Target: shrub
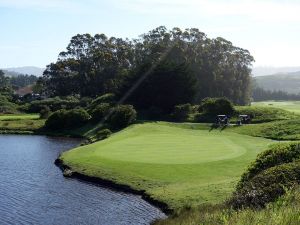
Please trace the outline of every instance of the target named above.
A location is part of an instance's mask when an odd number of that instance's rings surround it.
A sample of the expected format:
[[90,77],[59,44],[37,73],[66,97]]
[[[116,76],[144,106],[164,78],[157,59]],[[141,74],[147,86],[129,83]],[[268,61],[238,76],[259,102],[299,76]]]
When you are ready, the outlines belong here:
[[6,96],[0,95],[0,113],[7,114],[12,113],[16,113],[17,111],[17,105],[9,101],[9,98]]
[[46,107],[49,107],[52,112],[62,109],[68,109],[66,110],[72,109],[76,107],[80,106],[80,101],[76,98],[72,96],[68,96],[63,99],[59,97],[45,99],[43,100],[39,100],[33,101],[29,104],[28,111],[28,112],[33,113],[38,113],[43,109]]
[[64,129],[74,128],[79,127],[89,120],[90,116],[85,110],[81,108],[76,108],[78,109],[67,110],[63,109],[55,112],[50,115],[45,124],[46,128],[55,130]]
[[230,205],[235,208],[253,207],[257,208],[264,207],[268,203],[276,200],[277,198],[286,193],[286,191],[294,187],[294,185],[300,183],[300,161],[296,161],[291,163],[287,163],[273,167],[267,169],[255,176],[250,180],[244,183],[243,187],[235,192],[229,202]]
[[214,123],[216,119],[216,115],[211,115],[200,113],[198,113],[194,115],[194,120],[195,122],[204,123]]
[[108,94],[105,94],[101,96],[98,97],[91,102],[91,106],[92,108],[100,104],[105,103],[114,104],[115,102],[115,94],[111,93],[106,93]]
[[282,164],[292,162],[295,160],[300,159],[300,142],[295,142],[297,143],[287,143],[272,145],[270,148],[263,152],[258,155],[256,159],[248,168],[246,172],[242,175],[241,180],[238,185],[236,189],[240,189],[243,187],[244,183],[248,181],[256,175],[266,169]]
[[107,138],[113,133],[108,129],[103,129],[99,131],[96,133],[96,136],[97,140],[102,140]]
[[229,202],[234,208],[251,207],[262,207],[266,204],[275,200],[296,184],[300,184],[300,142],[296,143],[288,143],[272,145],[268,150],[258,155],[256,160],[251,164],[247,170],[242,176],[241,180],[238,184],[235,192]]
[[40,118],[43,119],[47,119],[50,115],[51,111],[49,107],[47,106],[45,106],[40,112]]
[[233,115],[235,110],[233,104],[228,99],[224,98],[206,98],[202,100],[200,105],[199,108],[199,112],[206,115],[215,116],[219,114]]
[[172,119],[176,121],[186,121],[188,119],[189,115],[192,111],[192,107],[191,104],[187,103],[189,104],[178,105],[174,107],[174,110],[172,114]]
[[119,105],[115,107],[111,116],[109,117],[108,122],[111,127],[115,129],[120,129],[126,127],[131,124],[136,120],[136,111],[132,105]]
[[111,107],[109,103],[102,103],[98,105],[94,108],[95,109],[90,110],[90,113],[92,117],[92,121],[94,122],[98,122],[102,120],[105,116],[109,114],[109,109],[110,111]]
[[80,106],[85,108],[86,107],[87,107],[91,104],[92,100],[92,98],[88,97],[84,97],[80,98]]

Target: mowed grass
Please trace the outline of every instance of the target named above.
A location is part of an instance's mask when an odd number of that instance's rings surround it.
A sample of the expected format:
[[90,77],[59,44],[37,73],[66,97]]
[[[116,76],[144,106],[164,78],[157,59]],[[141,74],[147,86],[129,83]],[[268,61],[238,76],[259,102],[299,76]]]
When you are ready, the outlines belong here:
[[45,119],[39,119],[39,115],[37,114],[6,114],[4,115],[0,115],[0,133],[19,133],[35,131],[43,127],[45,123]]
[[39,119],[39,114],[7,114],[1,115],[0,113],[0,121],[7,120],[30,120]]
[[257,154],[265,149],[272,141],[262,138],[243,135],[226,131],[214,130],[210,131],[208,126],[193,124],[176,124],[161,122],[134,125],[113,135],[108,139],[88,145],[80,147],[64,153],[60,158],[73,170],[89,176],[100,177],[122,184],[126,184],[137,190],[144,190],[155,199],[165,202],[173,209],[179,209],[185,206],[195,206],[206,202],[215,203],[221,202],[227,198],[233,190],[235,185],[250,162],[254,160]]
[[300,101],[264,101],[262,102],[253,102],[252,105],[255,106],[265,106],[279,108],[292,112],[300,114]]

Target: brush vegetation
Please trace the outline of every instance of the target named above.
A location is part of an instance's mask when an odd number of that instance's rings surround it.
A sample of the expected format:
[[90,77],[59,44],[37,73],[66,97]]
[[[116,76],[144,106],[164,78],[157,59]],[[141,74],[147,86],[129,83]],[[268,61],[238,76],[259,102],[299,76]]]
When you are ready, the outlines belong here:
[[165,220],[158,221],[154,224],[159,225],[204,225],[208,224],[219,225],[259,225],[263,224],[274,225],[290,225],[299,224],[300,218],[300,187],[296,187],[289,191],[284,195],[278,198],[275,202],[267,204],[265,208],[260,210],[248,208],[243,210],[235,210],[231,209],[224,205],[203,205],[197,208],[187,209],[183,210],[179,213]]

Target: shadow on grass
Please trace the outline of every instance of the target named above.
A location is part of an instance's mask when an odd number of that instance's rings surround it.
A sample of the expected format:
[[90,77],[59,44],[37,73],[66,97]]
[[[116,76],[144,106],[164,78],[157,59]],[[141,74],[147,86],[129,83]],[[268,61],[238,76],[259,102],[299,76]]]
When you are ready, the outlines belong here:
[[210,127],[209,133],[210,132],[214,130],[220,130],[220,132],[221,132],[227,128],[228,126],[229,125],[224,125],[212,124]]

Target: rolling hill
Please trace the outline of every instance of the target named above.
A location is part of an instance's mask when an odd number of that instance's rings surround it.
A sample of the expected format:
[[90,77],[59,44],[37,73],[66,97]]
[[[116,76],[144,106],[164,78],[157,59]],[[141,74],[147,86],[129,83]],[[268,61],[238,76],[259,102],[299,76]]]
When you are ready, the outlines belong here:
[[296,94],[300,93],[300,71],[296,72],[288,73],[283,73],[271,75],[254,77],[255,83],[260,87],[266,90],[281,90],[292,94]]
[[17,76],[21,74],[25,74],[38,76],[42,76],[44,69],[45,68],[41,68],[32,66],[27,66],[23,67],[7,68],[3,68],[4,73],[8,76]]

